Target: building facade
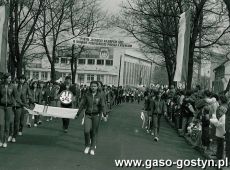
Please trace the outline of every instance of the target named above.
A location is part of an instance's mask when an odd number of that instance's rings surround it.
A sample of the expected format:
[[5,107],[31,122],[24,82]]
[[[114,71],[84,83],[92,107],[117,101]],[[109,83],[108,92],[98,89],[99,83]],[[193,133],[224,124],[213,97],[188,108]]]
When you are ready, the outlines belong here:
[[[142,85],[146,86],[149,84],[150,80],[151,63],[145,56],[138,52],[133,50],[125,50],[121,48],[99,47],[94,48],[87,48],[77,59],[77,73],[75,78],[75,82],[79,84],[84,84],[89,85],[90,82],[94,80],[98,80],[103,82],[103,84],[113,85],[117,86],[118,84],[122,86],[135,86]],[[49,81],[51,76],[50,75],[50,64],[45,54],[41,59],[37,59],[28,64],[26,68],[26,73],[28,78],[36,80]],[[68,75],[71,75],[71,59],[70,50],[65,48],[59,48],[57,54],[57,58],[55,64],[56,71],[60,73],[60,80],[64,82],[64,78]]]

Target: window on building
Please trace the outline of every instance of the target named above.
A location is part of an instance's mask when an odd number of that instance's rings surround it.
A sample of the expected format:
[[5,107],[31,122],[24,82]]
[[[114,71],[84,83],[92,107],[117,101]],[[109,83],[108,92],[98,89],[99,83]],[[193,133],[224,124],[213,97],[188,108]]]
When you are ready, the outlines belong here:
[[84,74],[78,74],[78,82],[83,83],[84,83]]
[[68,63],[68,59],[66,58],[61,58],[61,64],[67,64]]
[[39,72],[35,71],[33,73],[33,79],[35,80],[39,80]]
[[111,66],[113,65],[113,60],[106,60],[106,65]]
[[90,65],[94,65],[95,63],[95,59],[88,59],[88,64]]
[[104,80],[104,75],[97,75],[97,81],[101,81],[103,84]]
[[56,58],[55,61],[56,64],[59,63],[59,58]]
[[42,81],[46,81],[48,78],[48,72],[42,72],[41,77],[41,79]]
[[30,71],[28,69],[25,73],[27,79],[31,79],[30,76]]
[[90,74],[88,74],[87,77],[87,83],[91,83],[89,82],[94,81],[94,75]]
[[42,68],[42,64],[40,63],[31,63],[30,66],[32,68]]
[[101,59],[97,60],[97,65],[104,65],[104,60],[99,60]]
[[78,59],[78,64],[85,64],[85,59]]

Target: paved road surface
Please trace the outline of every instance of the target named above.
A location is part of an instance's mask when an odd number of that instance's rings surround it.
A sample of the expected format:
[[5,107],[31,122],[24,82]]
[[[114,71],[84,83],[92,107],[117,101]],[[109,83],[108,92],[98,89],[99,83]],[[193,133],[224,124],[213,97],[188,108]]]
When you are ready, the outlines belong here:
[[[160,135],[160,140],[158,143],[154,142],[151,136],[146,134],[141,128],[141,123],[139,113],[143,105],[131,104],[123,104],[114,108],[107,123],[102,122],[100,128],[97,148],[95,156],[86,155],[83,153],[84,147],[83,127],[80,124],[80,119],[71,121],[68,134],[63,133],[61,129],[61,119],[56,119],[51,122],[46,122],[39,127],[30,129],[26,128],[24,132],[23,136],[17,138],[17,143],[8,145],[8,149],[0,148],[0,170],[94,170],[129,169],[146,169],[144,168],[121,168],[115,167],[114,159],[140,159],[144,160],[149,159],[169,159],[173,160],[182,159],[193,159],[202,158],[200,154],[188,145],[183,138],[178,137],[175,131],[163,120]],[[170,168],[152,168],[155,169],[177,169],[175,166]],[[199,169],[197,168],[184,168],[187,170]]]

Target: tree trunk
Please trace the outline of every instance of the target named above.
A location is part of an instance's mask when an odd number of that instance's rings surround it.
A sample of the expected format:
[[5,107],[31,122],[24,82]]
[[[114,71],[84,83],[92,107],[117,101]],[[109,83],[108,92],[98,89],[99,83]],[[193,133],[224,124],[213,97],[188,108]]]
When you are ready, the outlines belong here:
[[14,8],[13,1],[10,1],[10,6],[9,23],[9,30],[8,35],[9,51],[9,57],[8,66],[8,70],[11,74],[12,78],[15,78],[15,70],[16,72],[15,66],[16,68],[15,58],[14,41],[14,27],[13,23],[14,25],[13,10]]
[[187,84],[186,89],[189,90],[192,88],[192,84],[193,72],[193,62],[194,48],[190,47],[189,50],[190,48],[189,53],[188,69],[187,82]]
[[52,82],[56,81],[56,77],[55,64],[53,61],[51,64],[51,80]]
[[71,68],[72,82],[74,85],[75,81],[76,74],[77,68],[77,61],[74,54],[75,54],[75,47],[76,46],[72,45],[71,52]]

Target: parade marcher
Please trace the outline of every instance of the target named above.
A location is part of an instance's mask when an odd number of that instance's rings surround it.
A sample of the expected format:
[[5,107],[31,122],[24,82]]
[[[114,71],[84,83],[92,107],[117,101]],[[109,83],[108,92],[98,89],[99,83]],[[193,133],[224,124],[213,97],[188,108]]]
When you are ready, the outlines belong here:
[[159,135],[158,137],[159,133],[160,125],[160,120],[163,114],[166,114],[167,110],[166,104],[164,100],[161,99],[161,94],[158,90],[155,95],[155,99],[150,102],[150,106],[152,115],[153,130],[154,136],[154,141],[158,141],[159,139]]
[[[64,108],[73,108],[73,99],[75,95],[76,97],[76,88],[75,86],[71,84],[71,78],[70,76],[66,76],[65,79],[65,81],[60,87],[59,93],[61,105],[60,106]],[[66,133],[68,132],[69,122],[70,124],[70,119],[66,118],[62,118],[62,123],[64,132]]]
[[29,85],[26,81],[26,79],[25,75],[23,75],[19,77],[19,83],[17,88],[18,94],[20,100],[20,104],[19,102],[16,108],[16,110],[18,117],[19,124],[18,135],[21,136],[22,136],[22,133],[25,122],[25,118],[27,114],[27,111],[23,108],[24,106],[28,108],[29,106],[29,100],[31,100],[31,94],[29,89]]
[[97,139],[97,132],[100,120],[100,115],[106,112],[104,111],[105,105],[104,97],[98,90],[98,82],[96,81],[92,81],[90,84],[90,89],[88,93],[83,97],[77,114],[76,113],[76,118],[78,118],[84,108],[85,110],[84,130],[85,142],[85,148],[84,153],[87,154],[90,152],[91,156],[95,154],[95,150]]
[[[42,100],[42,94],[37,81],[34,81],[32,84],[30,90],[31,90],[30,94],[31,92],[31,99],[32,99],[30,103],[30,107],[33,108],[35,107],[35,104],[40,104]],[[34,127],[37,127],[38,126],[39,116],[40,115],[35,115],[33,116],[31,118],[31,116],[27,118],[31,119],[30,118],[34,119]],[[31,120],[29,120],[28,121],[28,125],[29,123],[31,127],[31,122],[32,124]]]
[[7,72],[4,76],[4,81],[0,89],[0,147],[2,147],[2,146],[6,149],[8,140],[10,127],[10,122],[13,122],[14,119],[14,115],[12,107],[16,104],[17,96],[18,95],[17,92],[16,88],[11,84],[11,75],[8,73]]
[[[56,91],[54,87],[54,83],[51,81],[49,82],[47,82],[46,88],[44,96],[46,101],[46,105],[55,107],[57,106],[56,104],[55,97]],[[47,122],[52,120],[52,117],[47,117],[46,122],[47,120]]]
[[146,129],[147,133],[151,133],[150,132],[152,128],[152,116],[151,112],[150,101],[154,99],[153,98],[152,94],[150,94],[150,91],[146,91],[145,94],[144,108],[147,118],[146,124],[147,123]]

